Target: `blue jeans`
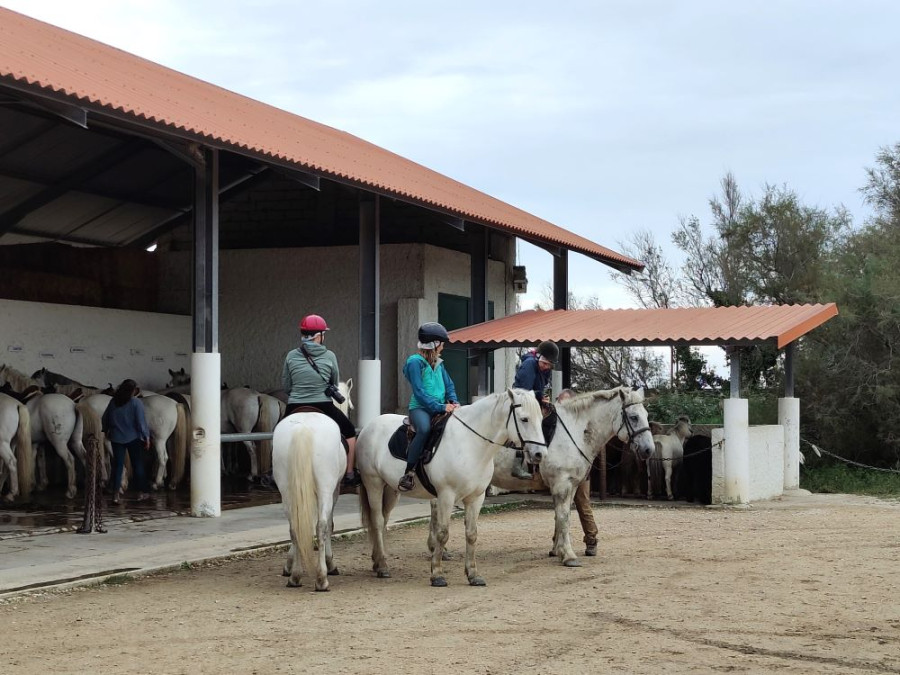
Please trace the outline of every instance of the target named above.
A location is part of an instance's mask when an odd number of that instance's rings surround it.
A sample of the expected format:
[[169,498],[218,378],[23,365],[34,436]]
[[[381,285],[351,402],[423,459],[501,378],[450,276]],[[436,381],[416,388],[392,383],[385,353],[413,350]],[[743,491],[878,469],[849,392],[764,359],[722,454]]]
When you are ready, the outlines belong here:
[[409,446],[407,456],[407,472],[412,471],[421,456],[426,442],[430,433],[431,427],[431,414],[426,410],[422,408],[409,409],[409,417],[412,424],[416,430],[416,434]]
[[134,476],[133,484],[136,484],[139,492],[148,492],[148,488],[144,468],[144,458],[142,454],[144,447],[144,441],[139,438],[125,444],[112,442],[113,454],[113,495],[117,493],[121,484],[124,467],[126,449],[130,457]]

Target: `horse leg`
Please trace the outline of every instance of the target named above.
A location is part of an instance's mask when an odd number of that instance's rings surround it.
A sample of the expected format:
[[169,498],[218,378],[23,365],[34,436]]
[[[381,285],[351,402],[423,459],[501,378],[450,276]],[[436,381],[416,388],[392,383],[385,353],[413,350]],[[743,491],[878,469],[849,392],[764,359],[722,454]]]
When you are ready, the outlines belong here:
[[[13,501],[19,494],[18,470],[16,457],[8,440],[4,439],[0,444],[0,459],[9,472],[10,476],[10,492],[6,495],[4,499],[9,502]],[[0,491],[2,491],[3,482],[0,482]]]
[[320,592],[329,591],[328,575],[332,566],[330,526],[331,519],[330,504],[327,498],[319,501],[318,515],[316,527],[316,536],[319,544],[315,586],[315,590]]
[[291,544],[288,560],[285,564],[285,568],[282,572],[287,571],[288,566],[290,567],[289,572],[289,578],[287,584],[288,587],[299,587],[302,585],[300,579],[302,571],[302,566],[300,556],[300,547],[298,538],[293,528],[290,528]]
[[291,543],[282,571],[282,576],[289,577],[293,574],[292,573],[295,557],[297,554],[296,549],[293,542],[295,538],[293,528],[290,528],[290,533]]
[[378,479],[378,483],[375,487],[366,489],[369,513],[371,521],[370,534],[372,545],[372,552],[373,570],[378,578],[390,578],[391,574],[388,569],[385,553],[384,540],[386,521],[383,510],[384,500],[383,494],[388,488],[384,482]]
[[647,475],[647,494],[646,496],[648,500],[652,500],[653,496],[652,481],[652,474],[651,461],[649,458],[646,463]]
[[59,437],[54,437],[55,442],[51,441],[57,453],[66,466],[68,478],[68,484],[66,493],[66,497],[70,499],[74,498],[77,493],[76,481],[75,462],[74,457],[65,443]]
[[449,537],[450,516],[454,505],[455,499],[451,492],[450,496],[445,492],[438,496],[431,527],[434,531],[435,547],[432,553],[431,572],[431,585],[437,587],[445,587],[447,583],[442,570],[442,554]]
[[553,492],[554,508],[555,513],[556,553],[564,566],[571,567],[580,567],[581,565],[572,547],[569,526],[570,514],[574,488],[568,480],[564,485]]
[[328,516],[328,528],[327,535],[324,539],[325,561],[328,575],[340,575],[339,569],[334,565],[332,545],[332,538],[334,530],[333,522],[334,516],[334,510],[339,497],[339,488],[335,490],[332,500],[331,507]]
[[670,461],[666,461],[664,466],[665,478],[666,491],[668,500],[673,500],[674,498],[671,485],[672,481],[673,463],[670,458]]
[[258,476],[258,462],[255,444],[250,441],[243,441],[244,445],[248,453],[250,464],[250,474],[249,479],[252,480]]
[[[436,536],[432,525],[436,522],[436,517],[437,501],[433,498],[430,502],[431,511],[428,541],[428,546],[429,552],[433,554],[436,544]],[[442,553],[442,560],[447,561],[452,559],[452,557],[445,549]]]
[[35,456],[35,464],[38,478],[37,479],[36,487],[37,491],[45,491],[48,485],[48,481],[46,463],[46,457],[43,444],[35,443],[33,449]]
[[151,488],[155,491],[159,489],[164,483],[166,467],[168,457],[167,455],[166,440],[158,437],[153,437],[152,443],[156,452],[157,462],[157,466],[154,479],[151,484]]
[[471,586],[485,586],[486,582],[478,573],[475,555],[477,538],[477,520],[486,494],[482,490],[477,496],[465,503],[465,519],[466,553],[465,572]]

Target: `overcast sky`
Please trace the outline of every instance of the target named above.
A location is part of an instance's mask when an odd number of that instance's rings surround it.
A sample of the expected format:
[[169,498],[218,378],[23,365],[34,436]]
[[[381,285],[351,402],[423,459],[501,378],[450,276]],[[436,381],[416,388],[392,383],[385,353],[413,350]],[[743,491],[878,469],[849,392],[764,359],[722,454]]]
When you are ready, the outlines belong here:
[[[534,2],[530,1],[456,2],[334,0],[316,3],[293,0],[242,2],[187,0],[0,0],[1,5],[121,48],[189,74],[362,137],[615,250],[634,229],[646,228],[667,245],[680,216],[694,214],[707,221],[708,201],[726,170],[734,172],[743,191],[758,195],[764,183],[787,184],[809,205],[845,205],[859,223],[868,215],[858,191],[879,147],[900,141],[900,51],[897,47],[900,1],[775,0]],[[570,259],[570,288],[580,296],[598,295],[606,308],[632,305],[602,265],[574,253]],[[519,248],[531,282],[525,306],[539,298],[552,275],[550,255],[524,244]]]

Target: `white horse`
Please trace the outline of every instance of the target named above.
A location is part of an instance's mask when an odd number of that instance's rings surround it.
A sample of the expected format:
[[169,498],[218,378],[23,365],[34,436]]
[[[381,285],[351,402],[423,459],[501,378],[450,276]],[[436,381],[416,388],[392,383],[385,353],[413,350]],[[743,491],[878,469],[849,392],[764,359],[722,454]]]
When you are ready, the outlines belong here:
[[[284,412],[284,405],[275,398],[245,387],[229,389],[221,391],[221,433],[231,433],[271,432]],[[241,441],[247,451],[250,462],[250,479],[256,478],[260,473],[260,462],[264,473],[268,472],[271,461],[271,446],[265,442],[260,445],[259,456],[253,441]]]
[[[4,497],[8,501],[12,501],[20,494],[24,500],[29,499],[34,480],[34,459],[31,440],[30,417],[27,406],[10,396],[0,393],[0,460],[9,472],[10,492]],[[0,491],[2,489],[5,479],[0,481]]]
[[[282,574],[289,576],[288,587],[300,586],[300,576],[304,567],[309,572],[316,568],[316,591],[329,591],[327,576],[339,573],[333,561],[331,537],[333,528],[333,509],[339,495],[340,482],[346,471],[347,457],[342,443],[338,425],[324,414],[308,413],[294,413],[277,423],[274,431],[272,456],[273,476],[282,496],[285,512],[290,525],[291,547]],[[351,388],[341,381],[338,386],[346,401],[338,406],[346,415],[352,407],[349,396]],[[318,560],[314,555],[313,536],[319,543]]]
[[[26,404],[31,418],[31,438],[33,446],[50,443],[67,468],[68,480],[66,496],[71,499],[77,494],[75,465],[73,453],[84,463],[86,453],[83,443],[83,437],[88,433],[92,433],[101,438],[100,419],[89,404],[82,401],[77,404],[65,395],[52,393],[32,397]],[[47,483],[45,456],[41,453],[37,454],[38,480],[38,490],[46,489]]]
[[653,499],[652,478],[655,471],[651,469],[652,465],[661,464],[664,472],[666,492],[668,500],[673,500],[672,481],[673,472],[680,466],[683,456],[683,448],[685,441],[693,434],[688,416],[679,416],[677,421],[668,434],[662,434],[654,435],[655,452],[648,461],[648,482],[647,499]]
[[[431,552],[431,584],[438,587],[447,585],[442,569],[442,555],[448,539],[450,514],[456,502],[461,501],[465,506],[466,556],[465,571],[470,585],[481,586],[486,583],[478,573],[475,558],[478,516],[491,480],[494,456],[509,441],[524,449],[527,444],[538,446],[529,452],[533,461],[538,464],[544,456],[540,406],[532,392],[518,389],[488,395],[469,406],[458,408],[447,421],[440,446],[426,472],[438,495],[432,506],[431,529],[428,542]],[[380,578],[390,577],[384,547],[384,535],[389,516],[398,499],[397,485],[405,470],[405,462],[392,457],[387,443],[404,418],[400,415],[382,415],[365,426],[357,440],[357,464],[363,480],[359,493],[363,525],[368,531],[372,547],[373,569]],[[433,496],[417,481],[415,488],[407,494],[412,497],[431,500]]]
[[538,490],[548,488],[553,498],[555,513],[555,527],[551,556],[557,556],[566,567],[581,566],[572,547],[569,526],[571,504],[577,487],[588,475],[595,458],[610,439],[616,436],[622,441],[631,445],[637,457],[644,459],[650,457],[654,447],[643,402],[643,391],[621,388],[584,393],[555,404],[559,418],[556,430],[534,480],[529,481],[512,478],[511,473],[516,453],[509,449],[502,449],[495,458],[492,485],[509,490]]

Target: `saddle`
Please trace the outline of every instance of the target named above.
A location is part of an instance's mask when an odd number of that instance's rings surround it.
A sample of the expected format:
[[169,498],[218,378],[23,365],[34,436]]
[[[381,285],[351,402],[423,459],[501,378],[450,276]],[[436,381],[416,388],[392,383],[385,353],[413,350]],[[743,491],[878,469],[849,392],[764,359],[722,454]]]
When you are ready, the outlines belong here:
[[[431,462],[440,444],[446,424],[451,414],[444,412],[432,416],[431,430],[419,461],[414,468],[417,477],[420,483],[430,494],[437,496],[436,491],[425,472],[424,466]],[[404,418],[403,422],[392,435],[389,441],[388,446],[392,456],[403,461],[407,460],[409,442],[415,437],[416,431],[408,418]]]
[[[323,415],[325,414],[320,410],[314,407],[308,406],[300,406],[293,410],[291,414],[302,413],[315,413]],[[346,453],[350,452],[349,451],[349,447],[347,439],[341,434],[341,442],[343,446]]]

